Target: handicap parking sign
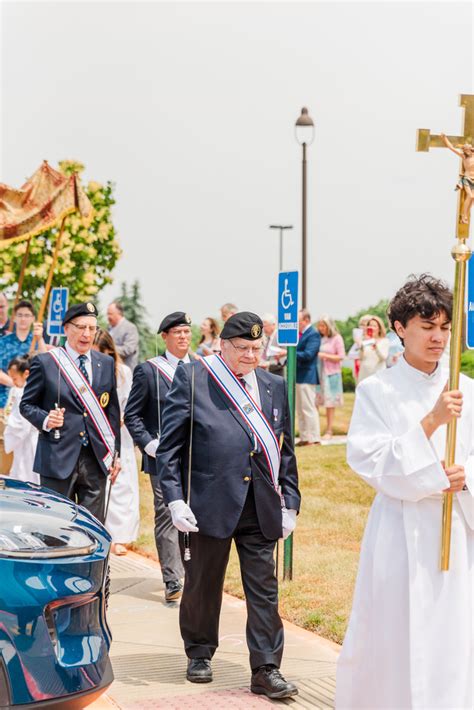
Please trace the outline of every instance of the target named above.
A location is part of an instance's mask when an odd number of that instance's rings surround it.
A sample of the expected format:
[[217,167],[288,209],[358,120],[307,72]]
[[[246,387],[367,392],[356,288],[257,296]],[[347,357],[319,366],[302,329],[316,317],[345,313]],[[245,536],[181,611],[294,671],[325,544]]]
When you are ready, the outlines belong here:
[[466,344],[469,349],[474,349],[474,256],[471,257],[468,263],[467,288],[466,317]]
[[58,287],[52,289],[50,298],[47,325],[47,334],[50,336],[63,336],[64,332],[62,322],[68,307],[68,301],[69,289],[65,287]]
[[298,271],[280,272],[278,283],[278,344],[295,346],[298,342]]

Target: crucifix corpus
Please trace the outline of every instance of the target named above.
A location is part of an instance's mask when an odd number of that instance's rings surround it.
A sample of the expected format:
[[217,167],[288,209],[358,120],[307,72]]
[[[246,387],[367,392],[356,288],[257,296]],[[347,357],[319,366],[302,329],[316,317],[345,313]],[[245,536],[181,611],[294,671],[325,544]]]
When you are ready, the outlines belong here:
[[[462,348],[462,334],[465,298],[466,266],[472,253],[467,243],[469,237],[470,213],[474,192],[474,95],[461,94],[460,105],[464,110],[464,118],[463,135],[448,136],[443,133],[432,135],[429,129],[419,129],[417,135],[417,151],[427,152],[432,147],[448,148],[461,158],[460,178],[457,185],[458,193],[456,228],[456,242],[451,251],[451,255],[455,261],[455,275],[450,361],[449,390],[458,389]],[[440,567],[443,572],[449,570],[453,493],[443,493],[441,556]],[[447,467],[452,466],[455,462],[457,421],[454,417],[447,425],[447,433],[445,462]]]

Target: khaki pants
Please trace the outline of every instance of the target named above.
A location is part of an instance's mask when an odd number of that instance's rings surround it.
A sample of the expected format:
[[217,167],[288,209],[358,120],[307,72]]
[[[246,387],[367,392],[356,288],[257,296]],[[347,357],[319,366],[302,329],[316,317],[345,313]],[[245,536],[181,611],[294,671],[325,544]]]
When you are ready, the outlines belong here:
[[13,461],[13,453],[6,454],[4,448],[4,440],[3,436],[5,427],[5,410],[0,408],[0,475],[8,475],[10,471]]
[[319,413],[316,404],[316,385],[308,384],[296,384],[296,412],[297,416],[300,440],[306,442],[319,442],[321,438]]

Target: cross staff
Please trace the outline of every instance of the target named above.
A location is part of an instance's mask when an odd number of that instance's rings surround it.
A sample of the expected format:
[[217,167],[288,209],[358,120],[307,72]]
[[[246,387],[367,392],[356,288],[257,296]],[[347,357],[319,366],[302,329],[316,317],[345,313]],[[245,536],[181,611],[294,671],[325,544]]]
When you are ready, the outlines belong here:
[[[455,274],[450,361],[449,390],[459,389],[460,364],[462,348],[462,332],[465,297],[466,265],[471,255],[471,251],[466,242],[469,237],[469,214],[466,223],[462,222],[461,218],[465,196],[465,189],[459,190],[457,210],[456,229],[457,241],[450,253],[455,261]],[[443,493],[442,535],[440,567],[442,571],[449,571],[453,493]],[[455,145],[459,143],[464,144],[473,142],[474,130],[474,95],[460,95],[460,106],[464,108],[464,127],[462,136],[447,136],[449,142]],[[429,129],[419,129],[417,136],[417,151],[426,152],[432,147],[448,148],[442,135],[431,134]],[[447,432],[445,462],[446,468],[455,464],[456,442],[457,421],[455,417],[447,424]]]
[[[472,145],[474,141],[474,95],[467,95],[461,94],[459,104],[464,110],[463,135],[448,135],[446,136],[451,144],[456,145],[469,143]],[[427,152],[432,148],[448,148],[441,134],[431,134],[430,129],[418,129],[417,134],[417,145],[416,150],[420,152]],[[467,223],[461,223],[461,217],[465,195],[465,190],[459,189],[456,227],[456,237],[459,239],[469,239],[469,216]]]

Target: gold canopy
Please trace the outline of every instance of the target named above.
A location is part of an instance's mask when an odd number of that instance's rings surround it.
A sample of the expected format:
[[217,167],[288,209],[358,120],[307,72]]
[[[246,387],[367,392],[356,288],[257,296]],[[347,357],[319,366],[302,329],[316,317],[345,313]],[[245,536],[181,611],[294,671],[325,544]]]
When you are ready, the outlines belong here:
[[8,246],[14,242],[27,239],[40,234],[57,225],[69,214],[77,210],[88,222],[92,219],[93,208],[76,175],[66,176],[52,168],[45,160],[40,167],[25,183],[19,190],[0,183],[0,249]]

